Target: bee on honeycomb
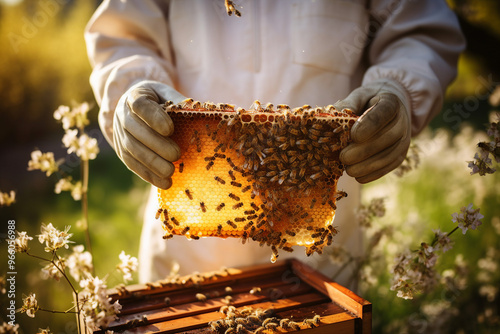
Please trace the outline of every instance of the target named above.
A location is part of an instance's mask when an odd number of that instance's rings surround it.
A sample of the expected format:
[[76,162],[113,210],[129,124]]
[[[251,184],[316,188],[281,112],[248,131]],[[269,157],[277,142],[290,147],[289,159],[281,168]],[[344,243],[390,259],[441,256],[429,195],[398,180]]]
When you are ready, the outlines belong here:
[[[167,234],[184,235],[192,240],[201,237],[236,237],[245,242],[250,239],[272,248],[272,262],[278,257],[278,250],[292,251],[292,246],[298,245],[306,247],[306,254],[321,253],[324,246],[331,244],[336,231],[332,225],[335,215],[336,201],[347,195],[344,191],[337,191],[337,182],[345,169],[339,159],[340,151],[350,142],[350,129],[358,117],[350,111],[339,111],[332,106],[312,108],[308,105],[293,109],[286,105],[278,104],[275,110],[270,103],[264,107],[257,101],[252,104],[253,109],[247,110],[227,104],[197,103],[194,108],[194,103],[189,99],[178,104],[170,104],[164,108],[176,126],[172,137],[181,148],[181,159],[174,164],[179,172],[172,175],[172,187],[167,190],[159,189],[159,215]],[[234,203],[224,204],[230,198]]]

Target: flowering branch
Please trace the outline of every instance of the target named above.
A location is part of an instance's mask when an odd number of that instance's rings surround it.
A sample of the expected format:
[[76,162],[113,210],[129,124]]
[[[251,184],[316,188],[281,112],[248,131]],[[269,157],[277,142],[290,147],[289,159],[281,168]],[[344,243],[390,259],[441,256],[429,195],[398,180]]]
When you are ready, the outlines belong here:
[[[474,156],[474,161],[468,161],[468,167],[472,170],[470,173],[471,175],[476,174],[483,176],[487,174],[492,174],[497,170],[493,168],[492,157],[496,163],[500,163],[500,121],[499,121],[490,123],[490,127],[487,131],[487,135],[491,138],[490,142],[479,142],[477,146],[478,146],[479,150]],[[500,120],[500,113],[496,116]]]

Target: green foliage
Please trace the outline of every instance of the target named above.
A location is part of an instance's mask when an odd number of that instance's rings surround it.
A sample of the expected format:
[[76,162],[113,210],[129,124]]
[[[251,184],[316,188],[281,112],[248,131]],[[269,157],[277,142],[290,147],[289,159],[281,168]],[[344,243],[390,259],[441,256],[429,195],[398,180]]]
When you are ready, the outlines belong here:
[[87,59],[83,35],[84,28],[94,9],[93,2],[81,0],[62,5],[63,1],[46,0],[42,1],[24,1],[14,6],[0,5],[0,43],[3,47],[0,59],[0,109],[3,113],[0,131],[0,141],[3,145],[11,143],[25,143],[44,136],[58,128],[50,116],[59,105],[65,101],[92,101],[93,97],[88,82],[91,69]]

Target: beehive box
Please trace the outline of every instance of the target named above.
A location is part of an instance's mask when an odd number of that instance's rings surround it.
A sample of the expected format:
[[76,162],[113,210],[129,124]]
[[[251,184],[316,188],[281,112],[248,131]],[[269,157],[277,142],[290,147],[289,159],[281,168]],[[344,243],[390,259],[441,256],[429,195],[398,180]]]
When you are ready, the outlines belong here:
[[[212,330],[210,324],[226,317],[220,310],[225,305],[232,305],[238,310],[271,310],[271,320],[279,324],[284,318],[295,323],[295,328],[260,329],[261,333],[371,333],[371,304],[347,289],[336,283],[297,260],[293,259],[272,264],[252,266],[241,269],[227,269],[216,272],[195,275],[143,285],[135,285],[109,291],[111,298],[119,301],[123,308],[118,320],[112,323],[108,329],[112,330],[116,333],[226,333],[226,328],[217,332]],[[311,321],[315,315],[319,315],[319,321],[315,325]],[[256,330],[239,330],[250,334]],[[238,333],[236,330],[228,333]],[[207,298],[203,301],[201,296]]]

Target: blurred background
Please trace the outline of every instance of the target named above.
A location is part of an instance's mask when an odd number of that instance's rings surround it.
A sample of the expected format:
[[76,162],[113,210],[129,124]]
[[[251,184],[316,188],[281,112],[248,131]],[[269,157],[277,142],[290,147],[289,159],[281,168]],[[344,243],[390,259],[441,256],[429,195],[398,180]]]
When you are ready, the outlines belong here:
[[[0,250],[6,255],[6,221],[16,219],[17,229],[27,231],[31,235],[39,234],[39,224],[51,222],[60,228],[71,224],[76,243],[84,243],[83,235],[74,224],[80,219],[80,203],[73,201],[69,194],[54,195],[53,187],[56,181],[37,171],[27,172],[27,165],[32,150],[53,151],[57,159],[67,155],[61,141],[64,131],[52,116],[58,106],[87,101],[94,105],[90,113],[91,129],[97,135],[101,152],[96,160],[90,162],[89,218],[96,264],[96,274],[101,277],[114,268],[121,250],[137,257],[143,210],[149,187],[124,167],[98,131],[97,118],[98,109],[88,82],[91,69],[87,58],[83,35],[84,27],[100,1],[72,0],[1,0],[0,8],[0,192],[16,191],[16,205],[0,208],[1,226]],[[488,256],[489,247],[498,248],[499,240],[497,232],[490,223],[499,217],[500,194],[498,176],[469,176],[466,161],[472,160],[478,139],[484,138],[483,131],[494,108],[490,102],[490,97],[500,80],[500,2],[496,0],[448,0],[449,4],[457,14],[468,43],[466,51],[460,59],[458,77],[448,90],[442,113],[435,118],[422,138],[424,150],[420,169],[396,182],[397,191],[387,195],[394,197],[386,222],[412,234],[410,216],[426,224],[418,239],[408,239],[409,244],[432,236],[431,228],[453,229],[449,215],[473,200],[485,216],[481,229],[465,237],[457,234],[457,251],[443,260],[443,267],[452,266],[459,253],[471,262],[467,287],[452,301],[457,305],[477,305],[468,318],[463,316],[447,323],[445,332],[488,333],[500,328],[498,288],[491,299],[478,292],[482,284],[476,278],[478,261]],[[410,332],[429,333],[419,321],[417,329],[397,324],[397,319],[416,319],[430,326],[432,315],[421,314],[422,308],[415,302],[396,300],[394,292],[388,291],[387,274],[374,274],[377,281],[365,289],[362,296],[374,303],[374,318],[375,332]],[[40,263],[18,253],[16,261],[18,268],[16,299],[20,306],[22,293],[36,292],[38,299],[44,301],[46,308],[67,309],[71,303],[70,290],[61,283],[42,281],[39,275]],[[73,315],[52,315],[39,312],[33,320],[22,314],[16,315],[23,333],[31,333],[48,326],[56,333],[77,333]],[[366,186],[365,197],[383,195],[388,188],[387,182],[396,183],[391,178]],[[0,275],[4,274],[6,257],[2,254]],[[120,282],[117,277],[110,277],[110,287]],[[438,292],[427,303],[443,299]],[[0,317],[5,319],[3,303]],[[489,317],[493,311],[497,318]],[[495,283],[500,282],[497,274]]]

